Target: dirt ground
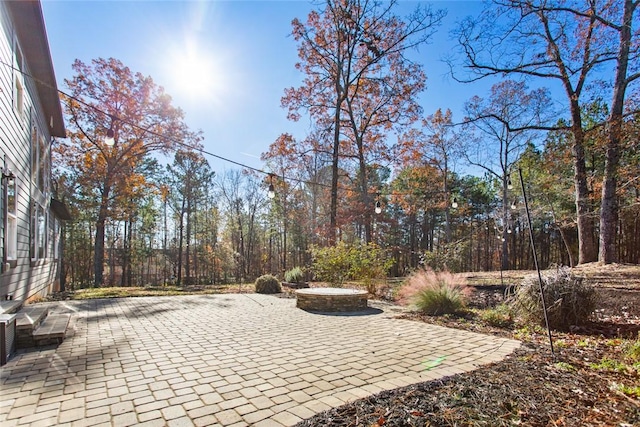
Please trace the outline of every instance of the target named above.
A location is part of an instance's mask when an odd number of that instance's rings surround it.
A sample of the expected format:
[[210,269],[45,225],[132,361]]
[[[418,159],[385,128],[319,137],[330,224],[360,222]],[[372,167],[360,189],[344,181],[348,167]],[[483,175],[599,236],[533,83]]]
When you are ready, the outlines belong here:
[[[590,264],[574,269],[574,273],[597,287],[597,308],[590,324],[564,332],[552,331],[554,350],[552,354],[546,331],[512,326],[500,328],[482,322],[475,309],[462,316],[432,317],[413,313],[408,317],[416,320],[518,339],[523,342],[521,348],[501,362],[483,367],[475,371],[385,392],[332,409],[299,423],[298,427],[335,426],[567,426],[640,426],[640,364],[638,359],[629,360],[627,355],[630,344],[640,345],[640,266]],[[466,273],[469,283],[478,289],[470,301],[470,308],[490,308],[502,302],[504,288],[519,281],[527,272],[504,272],[501,279],[499,273]],[[635,386],[636,393],[623,392]]]

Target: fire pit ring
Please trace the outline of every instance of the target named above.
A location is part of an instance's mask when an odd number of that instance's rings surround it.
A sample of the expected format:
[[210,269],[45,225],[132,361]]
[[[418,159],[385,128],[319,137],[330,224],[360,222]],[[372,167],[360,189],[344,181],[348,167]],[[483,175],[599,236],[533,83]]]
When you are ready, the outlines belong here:
[[349,312],[366,310],[368,308],[367,303],[368,292],[362,290],[338,288],[309,288],[307,289],[301,289],[296,291],[297,302],[296,306],[301,309],[309,311],[328,312]]

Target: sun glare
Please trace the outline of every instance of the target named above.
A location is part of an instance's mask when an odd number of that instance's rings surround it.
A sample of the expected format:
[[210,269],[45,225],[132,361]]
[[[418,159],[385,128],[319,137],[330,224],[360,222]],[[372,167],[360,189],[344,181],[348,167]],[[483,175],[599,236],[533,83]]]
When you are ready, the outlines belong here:
[[219,101],[224,95],[224,91],[227,85],[225,73],[221,63],[214,58],[211,54],[203,51],[192,50],[175,55],[168,65],[171,71],[173,89],[178,92],[175,96],[185,97],[194,100],[209,100],[214,102]]

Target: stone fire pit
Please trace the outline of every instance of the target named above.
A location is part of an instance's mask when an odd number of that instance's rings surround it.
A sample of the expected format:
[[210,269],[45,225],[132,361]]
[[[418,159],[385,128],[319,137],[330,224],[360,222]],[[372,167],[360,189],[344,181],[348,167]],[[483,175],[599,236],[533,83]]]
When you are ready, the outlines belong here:
[[303,310],[325,312],[342,312],[361,311],[367,309],[367,300],[368,292],[360,290],[337,288],[309,288],[307,289],[301,289],[296,291],[297,307]]

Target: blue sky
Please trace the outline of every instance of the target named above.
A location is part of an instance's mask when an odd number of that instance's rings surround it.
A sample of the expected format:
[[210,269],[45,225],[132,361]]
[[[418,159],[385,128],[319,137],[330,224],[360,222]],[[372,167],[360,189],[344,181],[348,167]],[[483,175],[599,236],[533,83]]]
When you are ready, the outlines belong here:
[[[288,132],[300,139],[305,137],[308,126],[306,122],[295,123],[288,121],[280,103],[285,88],[299,85],[303,77],[295,68],[297,57],[296,43],[290,35],[292,18],[304,20],[315,6],[309,1],[238,0],[220,1],[90,1],[41,0],[59,89],[64,90],[63,80],[72,76],[71,65],[76,58],[88,63],[93,59],[115,57],[136,72],[150,76],[172,96],[174,105],[184,110],[189,128],[203,131],[205,150],[253,167],[263,168],[259,157],[281,133]],[[433,8],[448,9],[448,15],[432,42],[414,54],[417,60],[423,63],[428,77],[427,89],[420,100],[426,114],[431,114],[438,108],[450,108],[454,113],[454,120],[461,119],[463,103],[473,95],[486,95],[489,86],[487,82],[471,85],[458,84],[447,76],[447,67],[441,60],[442,56],[453,48],[448,34],[455,22],[468,14],[477,14],[482,6],[480,1],[432,1]],[[237,167],[213,158],[208,158],[216,173]],[[397,13],[406,14],[415,8],[417,2],[403,1]],[[188,68],[189,58],[197,58]]]

